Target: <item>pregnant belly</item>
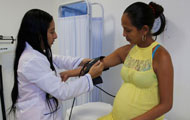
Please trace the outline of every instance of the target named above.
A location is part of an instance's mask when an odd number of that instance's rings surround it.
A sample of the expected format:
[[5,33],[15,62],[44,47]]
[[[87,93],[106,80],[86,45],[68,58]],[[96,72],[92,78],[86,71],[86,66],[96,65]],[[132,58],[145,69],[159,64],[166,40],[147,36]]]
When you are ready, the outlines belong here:
[[[112,113],[113,117],[114,120],[131,120],[131,119],[136,117],[144,113],[149,110],[157,104],[158,104],[158,101],[156,96],[154,96],[150,95],[152,94],[152,91],[147,90],[143,91],[144,90],[139,89],[132,84],[128,83],[124,83],[121,87],[117,94],[115,99],[114,100],[113,109]],[[155,98],[156,97],[156,100]]]

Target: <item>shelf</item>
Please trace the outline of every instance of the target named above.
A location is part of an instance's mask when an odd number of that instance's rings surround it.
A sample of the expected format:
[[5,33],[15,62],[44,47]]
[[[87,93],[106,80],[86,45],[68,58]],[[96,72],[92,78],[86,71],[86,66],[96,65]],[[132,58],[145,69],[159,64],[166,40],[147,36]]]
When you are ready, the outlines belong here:
[[6,53],[14,51],[15,47],[15,45],[13,44],[0,44],[0,54]]

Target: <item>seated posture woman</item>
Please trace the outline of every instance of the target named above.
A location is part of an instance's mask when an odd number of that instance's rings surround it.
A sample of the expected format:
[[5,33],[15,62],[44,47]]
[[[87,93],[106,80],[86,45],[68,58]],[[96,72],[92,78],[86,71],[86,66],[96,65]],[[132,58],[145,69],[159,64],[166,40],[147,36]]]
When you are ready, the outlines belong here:
[[[123,64],[121,71],[121,75],[124,82],[118,92],[114,100],[112,112],[110,114],[98,119],[99,120],[163,120],[165,116],[162,116],[172,108],[173,96],[173,67],[170,55],[166,49],[153,39],[152,35],[153,36],[159,35],[164,29],[165,23],[163,12],[163,7],[155,3],[151,2],[147,4],[140,2],[136,2],[127,7],[123,14],[121,19],[122,23],[123,31],[123,35],[130,44],[125,45],[119,48],[109,55],[103,59],[103,63],[105,68],[115,66],[119,64]],[[151,32],[155,19],[160,19],[160,27],[154,28],[154,33]]]

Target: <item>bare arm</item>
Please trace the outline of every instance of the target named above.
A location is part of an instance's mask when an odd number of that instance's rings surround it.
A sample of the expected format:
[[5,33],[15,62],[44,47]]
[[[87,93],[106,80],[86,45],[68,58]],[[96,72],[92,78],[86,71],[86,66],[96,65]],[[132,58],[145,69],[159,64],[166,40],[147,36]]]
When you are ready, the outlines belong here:
[[70,70],[68,70],[60,73],[60,75],[62,79],[62,81],[66,81],[69,77],[72,77],[79,76],[79,75],[81,68],[82,67],[76,69]]
[[127,45],[123,46],[117,49],[109,55],[104,58],[102,62],[103,62],[104,66],[104,68],[112,67],[117,65],[123,63],[130,50],[132,45]]
[[[128,53],[131,48],[132,45],[127,45],[123,46],[117,49],[112,53],[104,58],[101,62],[103,63],[104,68],[112,67],[122,63],[124,62],[125,58],[126,57]],[[81,68],[78,68],[76,69],[65,71],[61,73],[60,74],[62,78],[62,81],[65,81],[70,77],[78,76],[80,72]],[[83,65],[87,62],[91,60],[92,59],[85,58],[87,59],[85,59],[81,62],[79,66]]]
[[159,85],[159,89],[160,103],[144,114],[141,115],[131,120],[154,120],[170,110],[172,108],[173,100],[173,67],[170,55],[169,54],[163,47],[160,47],[156,53],[155,56],[153,63],[153,67],[158,79]]

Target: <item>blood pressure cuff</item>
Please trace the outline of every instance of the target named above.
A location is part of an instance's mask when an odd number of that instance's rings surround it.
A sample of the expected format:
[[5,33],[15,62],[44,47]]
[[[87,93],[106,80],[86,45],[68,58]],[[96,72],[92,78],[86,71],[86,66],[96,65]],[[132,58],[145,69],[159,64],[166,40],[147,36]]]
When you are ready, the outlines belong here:
[[[89,72],[90,68],[99,60],[101,61],[104,57],[105,56],[102,56],[95,58],[88,62],[84,65],[80,72],[80,75],[78,76],[84,75]],[[97,77],[93,79],[92,80],[94,85],[103,83],[103,81],[100,75],[99,77]],[[102,71],[105,71],[109,69],[110,68],[107,68]]]

